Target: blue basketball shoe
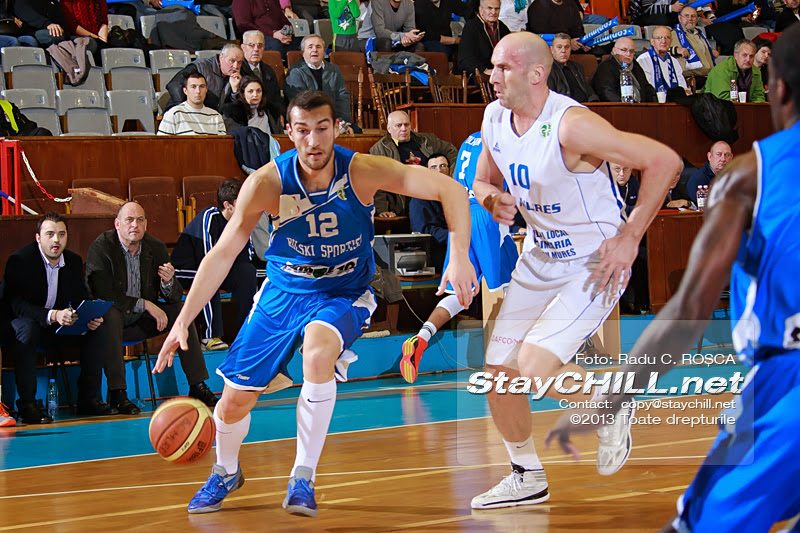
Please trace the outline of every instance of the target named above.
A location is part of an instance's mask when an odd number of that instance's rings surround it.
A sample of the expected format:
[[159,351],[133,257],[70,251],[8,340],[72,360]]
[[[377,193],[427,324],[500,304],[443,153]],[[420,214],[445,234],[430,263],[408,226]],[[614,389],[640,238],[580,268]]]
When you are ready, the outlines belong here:
[[244,484],[245,479],[239,466],[235,474],[227,474],[226,470],[220,465],[214,464],[212,468],[212,473],[202,488],[197,492],[188,505],[188,512],[192,514],[207,513],[214,512],[219,510],[224,499],[228,494],[238,489]]
[[288,485],[288,490],[287,495],[283,503],[283,508],[290,513],[303,515],[316,518],[318,514],[314,491],[314,484],[311,480],[313,472],[309,467],[299,466],[295,471],[295,475],[290,478]]

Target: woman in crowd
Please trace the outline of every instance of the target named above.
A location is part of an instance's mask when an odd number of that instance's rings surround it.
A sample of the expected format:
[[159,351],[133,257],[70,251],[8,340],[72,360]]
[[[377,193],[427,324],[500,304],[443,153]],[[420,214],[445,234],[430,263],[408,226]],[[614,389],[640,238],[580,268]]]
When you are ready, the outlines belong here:
[[221,111],[228,132],[235,128],[245,126],[255,127],[267,133],[278,133],[282,132],[281,126],[271,121],[267,109],[267,104],[261,80],[253,76],[245,76],[241,80],[237,97],[234,101],[223,105]]

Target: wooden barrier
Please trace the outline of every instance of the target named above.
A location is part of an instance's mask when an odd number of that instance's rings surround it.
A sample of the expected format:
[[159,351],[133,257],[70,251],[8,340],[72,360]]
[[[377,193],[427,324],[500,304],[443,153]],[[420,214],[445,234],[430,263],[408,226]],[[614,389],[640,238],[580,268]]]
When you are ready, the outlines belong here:
[[[592,103],[587,106],[619,129],[644,135],[667,144],[696,166],[704,165],[711,141],[699,128],[692,118],[689,108],[675,104],[644,104]],[[485,104],[409,104],[401,107],[410,114],[412,126],[416,131],[433,133],[458,147],[471,133],[480,131]],[[750,149],[753,141],[764,138],[773,132],[768,104],[748,104],[735,104],[738,117],[738,130],[740,138],[732,147],[734,154],[740,154]]]

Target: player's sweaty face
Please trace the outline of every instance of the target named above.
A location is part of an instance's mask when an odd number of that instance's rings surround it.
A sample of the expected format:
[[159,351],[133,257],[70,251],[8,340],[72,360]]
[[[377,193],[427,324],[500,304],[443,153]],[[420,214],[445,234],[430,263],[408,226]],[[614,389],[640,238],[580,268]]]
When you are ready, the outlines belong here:
[[527,73],[519,52],[516,53],[502,43],[496,47],[492,57],[493,68],[490,81],[502,106],[513,110],[524,101],[525,92],[528,88],[527,79]]
[[332,156],[337,127],[328,106],[322,106],[309,111],[296,107],[292,108],[289,118],[289,135],[298,150],[298,158],[303,166],[311,170],[320,170],[328,164]]

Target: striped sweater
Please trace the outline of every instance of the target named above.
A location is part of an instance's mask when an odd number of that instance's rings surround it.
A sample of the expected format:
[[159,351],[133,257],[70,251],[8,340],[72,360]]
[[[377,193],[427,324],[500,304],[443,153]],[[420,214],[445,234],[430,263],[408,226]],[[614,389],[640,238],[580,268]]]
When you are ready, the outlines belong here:
[[205,106],[199,110],[192,108],[186,101],[165,111],[158,130],[158,135],[226,135],[226,130],[222,116],[217,111]]

